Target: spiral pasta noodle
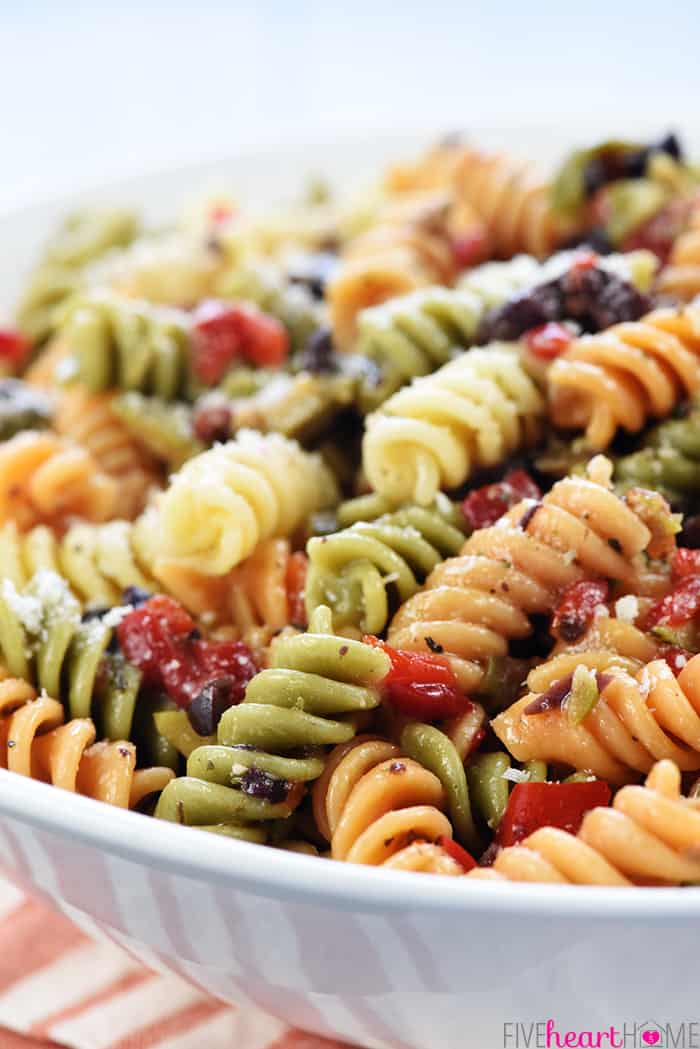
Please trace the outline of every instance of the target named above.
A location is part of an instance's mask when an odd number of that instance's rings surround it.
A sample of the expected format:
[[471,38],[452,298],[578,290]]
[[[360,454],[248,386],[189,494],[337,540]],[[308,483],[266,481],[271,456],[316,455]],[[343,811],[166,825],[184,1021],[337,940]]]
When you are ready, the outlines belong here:
[[623,490],[636,485],[660,491],[671,505],[678,508],[688,508],[700,490],[700,407],[694,406],[684,418],[666,420],[644,435],[639,450],[615,458],[615,482]]
[[696,198],[690,206],[690,213],[686,227],[674,241],[668,262],[659,275],[657,286],[660,292],[674,296],[682,301],[690,301],[700,294],[700,199]]
[[617,793],[611,808],[597,807],[586,814],[579,833],[575,836],[553,827],[542,827],[519,844],[502,850],[491,868],[476,868],[468,876],[491,880],[621,886],[638,885],[677,885],[697,882],[700,878],[700,809],[697,803],[682,796],[680,792],[680,772],[673,762],[665,759],[651,767],[645,786],[626,786]]
[[160,478],[154,459],[124,424],[117,413],[114,396],[110,394],[91,394],[77,386],[72,386],[60,392],[57,400],[52,425],[56,432],[86,449],[93,457],[103,472],[115,480],[119,487],[119,510],[124,517],[133,518],[144,508],[150,491],[159,485]]
[[[308,633],[278,640],[271,648],[270,665],[248,683],[244,702],[225,711],[218,725],[218,743],[197,748],[189,757],[186,777],[178,778],[163,792],[155,816],[200,825],[235,824],[287,817],[300,802],[306,783],[318,778],[324,768],[324,748],[348,741],[355,735],[354,719],[379,705],[377,685],[389,670],[389,661],[384,652],[362,643],[332,635],[329,609],[319,608],[312,619]],[[267,797],[253,786],[262,777],[269,788]],[[231,786],[236,778],[244,777],[243,790]]]
[[27,585],[19,591],[9,579],[3,580],[0,596],[0,648],[3,664],[13,676],[29,681],[46,692],[63,700],[71,717],[88,717],[94,709],[103,735],[109,738],[129,738],[141,675],[117,654],[107,651],[114,631],[110,613],[81,621],[79,604],[62,577],[47,569],[40,569]]
[[176,231],[163,234],[140,237],[123,250],[112,254],[92,267],[89,276],[89,286],[95,288],[108,288],[118,296],[147,301],[164,306],[191,306],[211,294],[223,261],[215,250],[209,250],[205,239]]
[[486,310],[508,298],[511,293],[536,282],[540,267],[530,256],[520,256],[505,263],[487,263],[468,273],[454,289],[437,286],[422,288],[361,311],[357,318],[358,337],[353,351],[378,363],[381,371],[381,381],[368,380],[363,385],[362,404],[365,409],[376,407],[392,393],[411,379],[430,373],[448,361],[458,348],[469,346],[475,339],[480,322]]
[[309,539],[307,546],[309,565],[306,587],[307,610],[310,615],[318,604],[327,604],[332,608],[336,627],[354,625],[366,632],[378,634],[383,631],[390,615],[390,595],[395,595],[400,604],[413,595],[432,570],[447,556],[457,554],[463,542],[464,534],[438,510],[415,506],[408,506],[370,521],[359,521],[331,535]]
[[138,233],[138,222],[133,212],[117,209],[93,210],[75,212],[68,217],[46,245],[43,258],[33,272],[17,309],[17,317],[21,328],[35,343],[43,342],[56,327],[58,309],[63,301],[78,289],[83,280],[83,273],[86,266],[110,250],[128,245]]
[[25,530],[39,523],[60,525],[72,516],[79,516],[92,521],[102,521],[110,517],[117,505],[118,489],[116,481],[101,470],[94,456],[80,445],[48,432],[24,431],[0,445],[0,524],[15,520],[19,528]]
[[454,488],[463,483],[477,467],[496,466],[516,450],[533,442],[537,438],[544,409],[543,399],[511,346],[494,343],[488,347],[461,355],[431,375],[417,380],[391,397],[378,412],[368,418],[363,444],[363,468],[374,490],[398,502],[413,500],[426,506],[441,488]]
[[162,560],[176,562],[209,575],[223,575],[250,554],[261,539],[292,534],[311,512],[333,505],[337,496],[334,478],[318,456],[303,451],[297,444],[278,435],[261,435],[251,431],[240,431],[235,440],[216,447],[192,459],[174,476],[159,505],[159,519],[162,530]]
[[608,141],[573,152],[550,182],[507,154],[482,152],[455,134],[376,179],[365,194],[343,199],[319,178],[284,207],[255,211],[226,192],[207,194],[171,223],[143,229],[125,209],[87,209],[69,218],[45,247],[12,323],[0,325],[0,766],[38,781],[230,838],[366,866],[483,879],[664,886],[700,883],[700,513],[700,293],[700,174],[673,133],[646,142]]
[[0,767],[119,807],[134,807],[147,795],[161,791],[174,775],[170,769],[155,767],[137,770],[135,746],[129,741],[95,741],[95,724],[88,718],[72,718],[65,723],[63,705],[43,693],[37,697],[35,690],[24,680],[10,676],[0,667]]
[[142,509],[150,490],[159,481],[153,457],[149,455],[142,441],[132,434],[116,410],[118,401],[113,394],[92,394],[77,384],[62,386],[56,393],[56,386],[60,384],[62,370],[70,367],[71,348],[63,341],[55,339],[32,364],[25,375],[25,380],[35,387],[43,387],[52,399],[52,427],[58,434],[74,441],[92,454],[104,472],[119,482],[121,513],[131,518]]
[[402,754],[401,748],[386,740],[365,737],[338,747],[331,755],[322,776],[314,788],[314,808],[317,825],[331,843],[332,859],[397,869],[456,875],[464,874],[460,865],[437,844],[439,837],[452,837],[452,827],[444,811],[446,804],[445,791],[439,778],[416,761]]
[[593,708],[581,723],[573,723],[562,708],[529,714],[528,709],[537,697],[529,693],[493,721],[494,731],[519,761],[534,759],[560,761],[577,769],[585,769],[616,784],[628,782],[634,772],[649,772],[655,760],[670,759],[683,771],[700,769],[700,658],[694,656],[676,678],[665,660],[653,660],[633,676],[623,671],[611,670],[609,682],[600,687],[600,695]]
[[650,543],[650,530],[622,500],[604,486],[578,477],[559,481],[541,501],[525,500],[508,511],[495,525],[475,531],[465,543],[459,556],[443,562],[428,576],[424,589],[405,602],[389,625],[388,642],[401,649],[426,652],[428,637],[448,654],[459,680],[467,692],[478,690],[488,659],[507,655],[509,640],[528,637],[532,631],[530,615],[550,612],[563,588],[584,577],[612,578],[634,591],[638,569],[637,557]]
[[444,215],[450,199],[445,194],[431,192],[410,196],[383,216],[376,225],[349,243],[338,272],[328,287],[329,313],[336,345],[342,350],[351,350],[356,333],[356,319],[360,311],[426,285],[452,283],[456,274],[453,250],[444,229]]
[[61,340],[68,346],[73,357],[75,377],[93,394],[112,388],[155,393],[165,398],[173,398],[184,391],[189,381],[189,336],[187,315],[173,308],[158,307],[141,300],[133,300],[110,291],[96,290],[74,298],[65,309],[60,331]]
[[682,310],[661,309],[648,314],[638,322],[618,324],[601,333],[580,338],[554,362],[548,373],[551,417],[555,425],[570,429],[585,429],[588,445],[597,450],[608,447],[620,427],[631,433],[639,432],[649,419],[667,417],[679,401],[700,389],[700,310],[691,305]]
[[455,192],[469,204],[484,221],[491,238],[495,255],[506,259],[522,251],[540,258],[547,257],[571,232],[551,205],[549,184],[536,176],[528,164],[524,164],[507,155],[486,153],[470,148],[465,148],[454,176]]

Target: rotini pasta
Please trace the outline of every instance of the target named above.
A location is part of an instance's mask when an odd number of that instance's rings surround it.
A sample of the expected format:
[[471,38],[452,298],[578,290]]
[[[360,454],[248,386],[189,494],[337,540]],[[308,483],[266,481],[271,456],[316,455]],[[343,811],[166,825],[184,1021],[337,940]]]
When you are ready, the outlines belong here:
[[478,530],[465,543],[459,556],[443,562],[427,578],[425,588],[407,601],[396,614],[388,631],[389,642],[399,648],[425,652],[427,637],[449,655],[458,678],[468,693],[479,688],[488,658],[507,655],[509,640],[528,637],[532,630],[530,615],[551,611],[561,590],[585,576],[613,578],[629,589],[634,589],[638,569],[634,561],[650,542],[650,530],[625,503],[605,487],[582,478],[561,480],[541,501],[525,500],[506,513],[496,525]]
[[329,535],[310,539],[307,547],[309,570],[306,585],[306,599],[309,616],[317,605],[326,604],[332,607],[335,627],[356,626],[366,632],[378,634],[384,630],[390,614],[391,595],[401,604],[417,591],[425,579],[444,557],[457,554],[465,536],[437,507],[433,509],[417,506],[407,506],[369,522],[360,520],[347,528]]
[[363,384],[362,403],[365,409],[376,407],[392,393],[411,379],[427,374],[448,361],[460,347],[467,347],[475,340],[481,319],[487,309],[502,302],[513,292],[536,281],[540,268],[535,260],[528,256],[519,256],[505,263],[487,263],[466,274],[455,289],[433,286],[393,298],[379,305],[363,309],[357,316],[358,337],[353,351],[378,363],[381,374],[380,381],[370,378]]
[[700,490],[700,407],[694,406],[685,417],[664,421],[645,435],[638,450],[615,458],[615,482],[623,490],[636,485],[660,491],[674,508],[687,509]]
[[189,339],[187,315],[174,309],[158,308],[144,302],[106,291],[97,290],[76,298],[66,308],[61,326],[61,339],[73,355],[75,376],[91,392],[95,393],[111,388],[155,393],[170,399],[185,389],[189,379]]
[[612,141],[572,153],[550,182],[503,153],[488,154],[452,135],[409,164],[394,166],[362,196],[340,203],[318,179],[296,203],[256,214],[225,190],[202,199],[179,220],[140,232],[130,211],[85,211],[67,220],[31,275],[13,327],[0,326],[0,581],[0,767],[58,787],[221,835],[303,854],[398,870],[503,881],[660,886],[700,884],[700,520],[694,500],[700,490],[700,349],[698,172],[672,133],[648,144]]
[[244,430],[232,441],[201,454],[190,461],[174,476],[159,505],[159,518],[162,531],[162,561],[172,560],[210,575],[223,575],[250,554],[261,539],[293,533],[310,513],[333,504],[337,495],[334,479],[319,457],[302,451],[298,445],[277,435],[261,435]]
[[666,309],[654,311],[638,322],[621,324],[597,335],[585,336],[575,342],[552,366],[548,373],[552,422],[566,429],[585,429],[588,442],[593,449],[600,450],[609,446],[619,427],[636,434],[649,419],[667,417],[680,401],[700,389],[700,310],[690,306],[681,311]]
[[101,470],[95,458],[82,446],[48,432],[24,431],[0,445],[0,525],[14,520],[21,529],[28,529],[39,523],[61,524],[72,516],[81,516],[90,521],[103,521],[110,517],[117,505],[118,489],[116,481]]
[[446,797],[442,783],[436,775],[411,758],[406,757],[398,746],[382,739],[362,738],[348,745],[338,747],[330,757],[323,774],[314,789],[314,808],[317,825],[331,843],[331,854],[333,859],[403,870],[415,870],[454,875],[463,875],[463,869],[437,842],[442,837],[452,837],[452,827],[445,813]]
[[138,221],[132,212],[114,209],[81,211],[69,216],[46,245],[43,258],[30,276],[28,285],[17,308],[17,317],[21,328],[36,343],[42,342],[55,330],[57,307],[81,285],[85,267],[112,249],[124,247],[133,240],[138,230]]
[[485,153],[471,148],[465,148],[454,176],[456,193],[470,205],[484,221],[493,244],[493,254],[506,259],[520,251],[542,258],[547,256],[572,233],[571,226],[566,224],[551,205],[549,184],[536,176],[529,165],[521,163],[506,155]]
[[663,659],[646,664],[635,676],[612,668],[599,685],[599,697],[587,717],[578,724],[562,708],[536,713],[538,697],[529,694],[495,719],[492,727],[518,760],[553,760],[580,769],[586,769],[616,784],[628,782],[634,772],[649,772],[655,760],[670,759],[682,770],[700,769],[700,690],[698,686],[700,658],[694,656],[676,677]]
[[173,777],[172,770],[165,768],[136,769],[136,754],[134,744],[126,741],[95,741],[96,727],[89,718],[72,718],[65,723],[63,705],[43,693],[37,697],[35,690],[24,680],[12,677],[3,669],[0,673],[0,767],[120,807],[135,807],[146,796],[160,791]]
[[398,502],[412,500],[426,506],[440,489],[454,489],[464,482],[476,468],[495,466],[505,461],[510,454],[534,442],[539,434],[544,405],[537,388],[520,363],[515,349],[507,345],[494,344],[481,350],[474,350],[445,365],[432,375],[418,380],[389,399],[377,413],[368,418],[363,444],[363,466],[368,479],[376,491]]
[[211,294],[223,262],[216,250],[210,250],[205,240],[177,232],[169,232],[162,235],[139,237],[124,250],[115,253],[91,268],[88,283],[90,287],[110,289],[118,295],[166,306],[191,306]]
[[[300,802],[305,784],[317,778],[323,770],[323,748],[348,741],[356,734],[352,718],[377,707],[380,695],[375,687],[388,671],[387,655],[358,641],[346,640],[332,635],[329,610],[320,607],[311,619],[308,633],[290,638],[281,638],[272,646],[269,668],[260,672],[248,685],[243,703],[224,712],[218,726],[218,744],[198,748],[188,757],[188,776],[176,780],[162,795],[155,813],[158,817],[201,825],[248,823],[287,816]],[[245,784],[238,790],[233,786],[241,776]],[[294,756],[299,748],[304,748],[304,756]],[[265,785],[256,790],[255,781]]]
[[114,654],[107,651],[113,632],[109,613],[81,622],[79,605],[64,579],[51,570],[41,569],[20,592],[9,579],[4,579],[0,596],[0,648],[4,665],[13,676],[35,683],[42,690],[65,701],[70,717],[88,717],[94,709],[104,736],[111,738],[129,738],[140,675]]
[[60,392],[57,399],[52,424],[58,434],[73,441],[91,454],[102,471],[117,482],[119,489],[119,512],[126,518],[133,518],[143,509],[151,490],[158,486],[160,477],[156,462],[136,436],[131,434],[119,414],[119,402],[110,394],[91,394],[77,386],[71,386]]
[[342,350],[350,350],[356,334],[356,318],[360,311],[426,285],[452,283],[456,274],[456,259],[444,225],[450,196],[440,191],[407,196],[400,204],[386,210],[377,225],[350,242],[338,272],[328,287],[328,303],[336,344]]
[[674,296],[682,301],[692,301],[700,292],[700,199],[695,198],[689,206],[689,214],[686,226],[674,241],[668,262],[659,275],[658,286],[660,292]]

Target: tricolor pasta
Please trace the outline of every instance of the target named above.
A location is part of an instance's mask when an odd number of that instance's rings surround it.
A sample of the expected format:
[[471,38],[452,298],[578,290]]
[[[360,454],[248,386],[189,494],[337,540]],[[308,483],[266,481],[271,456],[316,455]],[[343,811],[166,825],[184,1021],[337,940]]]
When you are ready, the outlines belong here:
[[154,228],[121,209],[79,212],[57,231],[29,279],[12,327],[0,327],[0,768],[100,801],[223,837],[339,862],[483,881],[616,886],[685,886],[700,883],[700,316],[697,248],[698,172],[672,133],[651,142],[608,141],[575,151],[550,173],[451,136],[413,160],[393,165],[360,197],[345,199],[317,180],[288,206],[261,212],[228,191],[204,195],[177,220]]

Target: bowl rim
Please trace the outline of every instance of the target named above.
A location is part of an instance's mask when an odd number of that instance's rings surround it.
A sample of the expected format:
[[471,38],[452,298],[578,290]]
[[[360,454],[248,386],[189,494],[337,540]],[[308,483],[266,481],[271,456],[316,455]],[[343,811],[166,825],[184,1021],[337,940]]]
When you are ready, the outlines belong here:
[[369,868],[275,849],[270,862],[260,863],[265,846],[226,838],[112,806],[0,769],[0,818],[4,816],[64,839],[67,848],[76,841],[87,847],[95,847],[136,864],[266,897],[353,911],[469,913],[487,911],[517,917],[543,916],[570,919],[584,917],[592,921],[628,920],[643,923],[677,923],[700,917],[700,891],[689,888],[619,888],[482,882],[424,874]]

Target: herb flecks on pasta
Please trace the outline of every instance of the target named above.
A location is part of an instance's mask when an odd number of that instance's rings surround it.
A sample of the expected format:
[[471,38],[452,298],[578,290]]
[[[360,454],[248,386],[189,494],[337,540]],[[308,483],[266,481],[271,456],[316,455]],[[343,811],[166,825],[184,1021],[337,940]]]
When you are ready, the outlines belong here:
[[0,767],[64,789],[223,836],[340,862],[493,881],[662,886],[700,884],[700,305],[700,173],[673,132],[646,142],[608,141],[579,148],[550,172],[451,135],[411,161],[394,164],[354,198],[316,181],[294,202],[261,210],[223,186],[157,229],[120,208],[79,211],[50,238],[29,278],[12,327],[0,327]]

